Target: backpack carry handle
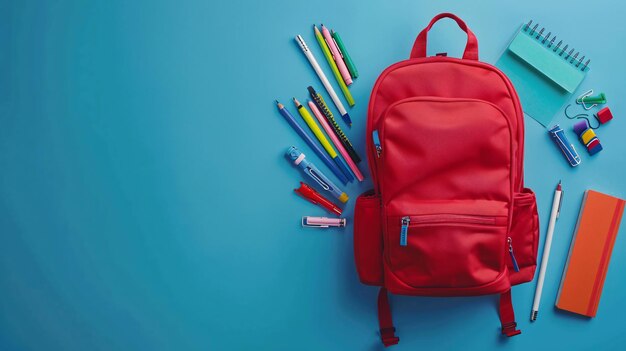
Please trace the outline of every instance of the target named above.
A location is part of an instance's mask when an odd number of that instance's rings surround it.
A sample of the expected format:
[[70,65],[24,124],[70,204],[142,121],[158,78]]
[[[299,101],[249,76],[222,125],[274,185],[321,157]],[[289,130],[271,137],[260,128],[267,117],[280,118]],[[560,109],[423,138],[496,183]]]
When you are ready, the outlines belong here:
[[431,21],[428,26],[419,33],[416,39],[411,53],[410,58],[424,58],[427,54],[427,36],[428,32],[437,21],[443,18],[449,18],[454,20],[463,31],[467,33],[467,43],[462,58],[472,60],[478,60],[478,44],[477,39],[473,32],[468,28],[465,22],[455,15],[451,13],[442,13],[435,16]]

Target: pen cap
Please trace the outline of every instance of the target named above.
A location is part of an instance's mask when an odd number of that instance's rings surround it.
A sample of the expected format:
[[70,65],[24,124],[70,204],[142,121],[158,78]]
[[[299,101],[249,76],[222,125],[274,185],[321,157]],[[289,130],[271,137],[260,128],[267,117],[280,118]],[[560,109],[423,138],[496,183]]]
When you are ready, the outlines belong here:
[[309,50],[307,45],[301,35],[297,35],[295,38],[296,41],[300,47],[303,51],[308,52]]
[[305,155],[301,152],[294,146],[292,146],[287,149],[286,155],[289,159],[293,161],[293,163],[297,165],[300,164],[305,157]]
[[310,186],[304,182],[300,182],[301,186],[297,189],[294,189],[295,192],[304,198],[315,204],[317,204],[331,212],[341,216],[343,210],[329,200],[324,197],[318,192]]

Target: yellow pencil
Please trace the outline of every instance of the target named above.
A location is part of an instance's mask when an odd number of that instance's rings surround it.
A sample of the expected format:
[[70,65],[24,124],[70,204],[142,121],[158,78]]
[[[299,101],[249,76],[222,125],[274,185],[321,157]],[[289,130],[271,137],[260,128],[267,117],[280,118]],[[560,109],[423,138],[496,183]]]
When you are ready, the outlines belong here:
[[337,153],[321,130],[307,109],[295,98],[293,98],[294,104],[295,104],[300,115],[301,115],[305,122],[317,138],[331,158],[334,159],[339,155]]
[[318,28],[314,25],[315,36],[322,50],[327,61],[331,67],[331,69],[349,105],[350,106],[354,106],[355,102],[347,86],[344,81],[338,68],[333,58],[329,48],[322,35]]

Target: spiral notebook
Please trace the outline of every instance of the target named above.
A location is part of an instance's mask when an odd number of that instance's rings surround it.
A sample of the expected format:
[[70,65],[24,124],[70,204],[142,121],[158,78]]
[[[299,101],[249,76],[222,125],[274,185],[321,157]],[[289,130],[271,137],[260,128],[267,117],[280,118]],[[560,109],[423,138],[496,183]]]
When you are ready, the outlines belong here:
[[548,127],[553,117],[571,97],[585,77],[589,69],[589,59],[585,60],[585,56],[560,40],[550,32],[546,32],[545,27],[538,30],[539,24],[532,25],[532,21],[521,26],[521,27],[495,65],[504,72],[512,82],[520,98],[524,112],[546,127]]

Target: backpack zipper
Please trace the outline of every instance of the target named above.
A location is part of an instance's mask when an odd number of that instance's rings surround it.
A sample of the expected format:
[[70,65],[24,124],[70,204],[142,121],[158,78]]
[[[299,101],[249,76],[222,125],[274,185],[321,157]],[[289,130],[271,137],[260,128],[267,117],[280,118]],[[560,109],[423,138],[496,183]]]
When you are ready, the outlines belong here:
[[[401,217],[400,246],[407,246],[408,240],[408,230],[411,224],[438,224],[442,223],[461,224],[469,224],[492,225],[496,225],[496,218],[492,217],[483,217],[467,215],[443,214],[430,214],[432,215],[406,216]],[[509,243],[510,253],[514,262],[514,266],[518,266],[513,255],[512,246],[509,237]]]
[[412,216],[412,223],[417,224],[429,223],[428,224],[446,223],[450,222],[455,224],[459,223],[466,224],[481,224],[492,225],[496,224],[496,219],[493,217],[487,217],[467,215],[449,214],[431,214],[427,215]]
[[382,151],[382,147],[380,142],[378,130],[374,130],[372,133],[373,142],[376,150],[377,156],[377,158],[380,158]]
[[509,236],[507,239],[509,253],[512,261],[514,270],[515,272],[519,272],[519,268],[518,264],[514,255],[511,236],[510,238]]
[[407,246],[407,239],[408,229],[410,222],[411,221],[409,216],[403,216],[401,220],[401,225],[400,242],[400,246]]

